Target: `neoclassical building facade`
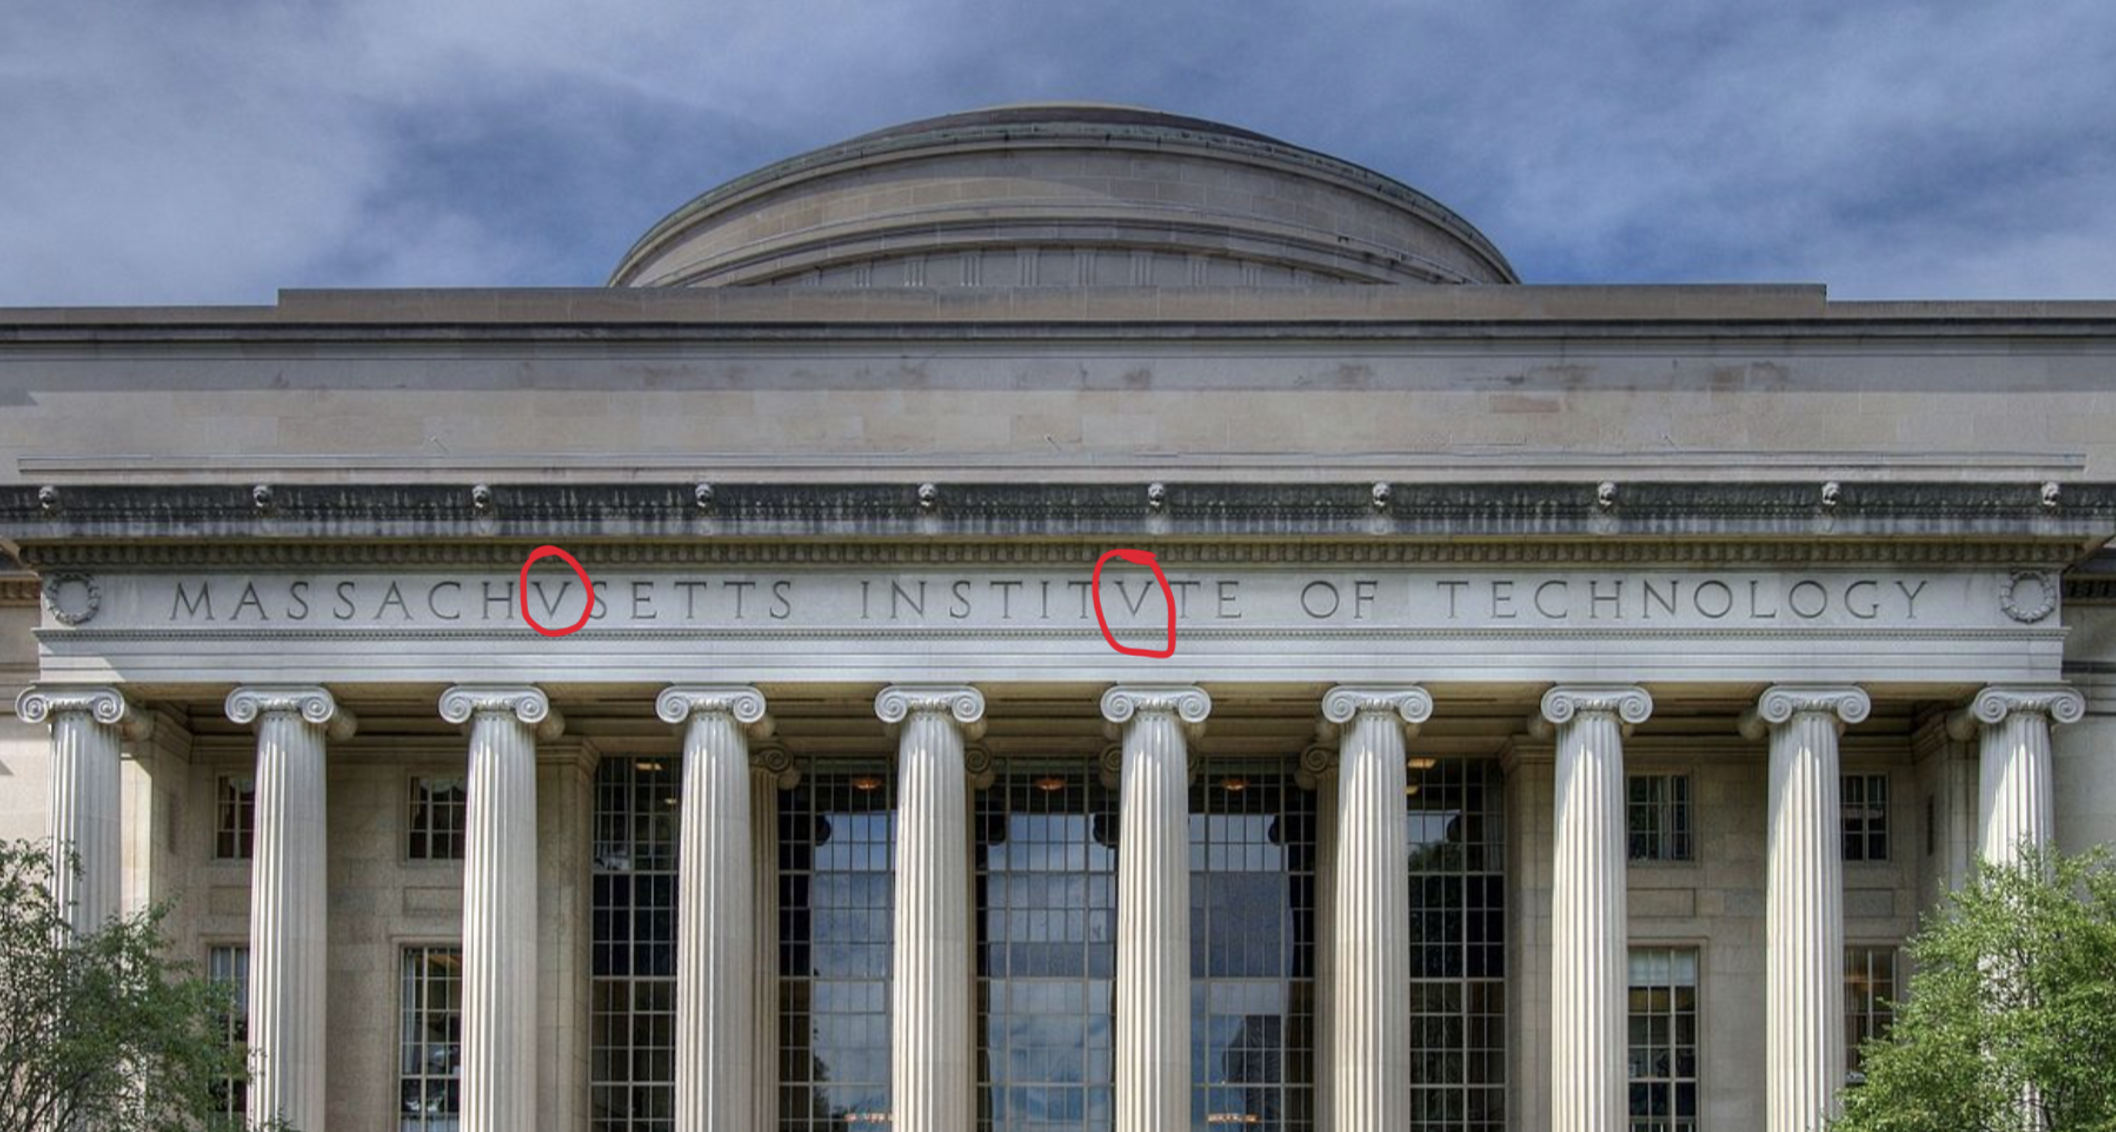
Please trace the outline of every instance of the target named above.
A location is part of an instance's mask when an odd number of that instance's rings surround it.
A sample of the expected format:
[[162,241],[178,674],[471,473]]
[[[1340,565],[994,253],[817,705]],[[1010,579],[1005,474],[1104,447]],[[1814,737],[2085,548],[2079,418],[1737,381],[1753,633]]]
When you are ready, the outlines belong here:
[[81,926],[162,901],[183,954],[239,988],[255,1080],[222,1086],[229,1114],[284,1115],[307,1132],[1160,1132],[1231,1125],[1294,1132],[1799,1132],[1827,1115],[1909,975],[1900,945],[1980,858],[2116,840],[2116,564],[2100,548],[2116,531],[2116,303],[1843,303],[1814,286],[1529,286],[1467,220],[1392,178],[1239,128],[1132,108],[1056,103],[912,122],[785,161],[707,192],[648,231],[600,289],[284,292],[273,307],[0,310],[1,652],[15,714],[0,731],[0,835],[57,838],[81,858],[63,893]]

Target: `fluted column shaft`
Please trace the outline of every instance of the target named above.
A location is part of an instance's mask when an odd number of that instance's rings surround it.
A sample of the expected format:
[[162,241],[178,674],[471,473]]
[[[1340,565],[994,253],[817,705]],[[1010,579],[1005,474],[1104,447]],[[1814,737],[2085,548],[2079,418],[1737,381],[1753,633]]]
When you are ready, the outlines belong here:
[[537,862],[536,749],[538,738],[557,738],[564,725],[542,692],[533,688],[454,687],[442,695],[441,713],[449,722],[469,724],[469,762],[464,879],[461,1115],[463,1132],[511,1132],[536,1127]]
[[877,696],[876,711],[883,721],[898,727],[896,855],[895,859],[891,1106],[897,1132],[954,1132],[971,1127],[974,1108],[974,1001],[965,971],[973,969],[969,891],[972,866],[967,807],[966,731],[982,722],[984,698],[972,688],[892,686]]
[[761,694],[749,687],[675,687],[657,697],[657,714],[666,722],[685,727],[681,794],[677,905],[674,1129],[678,1132],[749,1132],[756,1127],[753,1058],[777,1055],[755,1047],[756,984],[754,978],[756,905],[748,737],[754,727],[762,735],[766,706]]
[[1626,1126],[1627,858],[1625,834],[1625,783],[1622,749],[1625,726],[1646,720],[1652,702],[1642,689],[1617,687],[1554,688],[1543,698],[1541,719],[1556,730],[1556,778],[1552,929],[1552,1132],[1617,1132]]
[[93,932],[120,911],[122,862],[121,738],[145,736],[145,721],[116,688],[47,686],[27,689],[17,700],[17,717],[28,723],[49,722],[51,729],[51,777],[49,827],[53,848],[52,896],[77,936]]
[[1767,877],[1766,1066],[1766,1129],[1770,1132],[1816,1132],[1834,1115],[1838,1090],[1845,1076],[1844,935],[1839,740],[1842,725],[1865,719],[1871,707],[1867,695],[1856,688],[1781,687],[1770,689],[1740,723],[1743,733],[1753,739],[1769,736]]
[[1122,728],[1118,878],[1115,1070],[1116,1132],[1159,1132],[1190,1127],[1190,951],[1188,837],[1188,738],[1209,713],[1211,700],[1198,688],[1118,686],[1106,693],[1101,704],[1105,720]]
[[327,1050],[326,983],[328,948],[327,790],[326,737],[350,738],[355,722],[325,689],[314,687],[243,687],[226,697],[226,715],[238,724],[254,724],[257,735],[251,893],[248,1039],[254,1061],[247,1116],[254,1125],[280,1118],[297,1128],[319,1132],[325,1127]]
[[1323,698],[1324,718],[1341,728],[1333,896],[1333,961],[1331,1065],[1334,1132],[1396,1132],[1409,1124],[1410,1032],[1406,995],[1409,985],[1408,854],[1405,811],[1406,731],[1430,717],[1433,702],[1423,690],[1335,688]]
[[1979,693],[1968,708],[1950,720],[1950,731],[1957,740],[1980,736],[1978,835],[1979,854],[1996,865],[2018,861],[2023,844],[2039,848],[2050,846],[2054,838],[2054,783],[2051,740],[2052,724],[2076,722],[2084,716],[2084,697],[2065,685],[1992,686]]

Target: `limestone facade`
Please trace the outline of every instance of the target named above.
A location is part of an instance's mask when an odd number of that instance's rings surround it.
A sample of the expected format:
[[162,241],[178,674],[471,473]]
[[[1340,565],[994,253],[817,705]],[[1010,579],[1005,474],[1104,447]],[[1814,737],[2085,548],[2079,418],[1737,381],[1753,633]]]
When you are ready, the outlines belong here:
[[[604,290],[288,292],[271,308],[0,311],[0,534],[13,560],[0,611],[0,837],[63,835],[87,848],[84,908],[168,902],[186,955],[249,948],[253,1037],[276,1057],[259,1091],[320,1129],[407,1129],[406,1080],[456,1082],[461,1128],[880,1128],[1006,1127],[1007,1021],[1078,1025],[1079,1082],[1037,1081],[1083,1131],[1257,1121],[1289,1129],[1606,1129],[1625,1118],[1637,973],[1656,954],[1694,1016],[1696,1127],[1721,1132],[1806,1128],[1841,1084],[1849,950],[1889,951],[2010,832],[2073,850],[2116,839],[2116,590],[2102,546],[2116,531],[2116,303],[1839,303],[1816,287],[1531,287],[1467,221],[1392,179],[1238,129],[1116,108],[1036,107],[920,123],[795,159],[705,195],[648,234]],[[460,1059],[406,1069],[406,958],[429,946],[464,952]],[[1073,975],[1010,983],[1007,893],[1058,893]],[[1277,977],[1221,975],[1244,961],[1212,891],[1283,885]],[[1477,891],[1490,877],[1485,969],[1435,975],[1433,891]],[[416,793],[427,779],[465,783],[462,853],[415,853]],[[1279,1042],[1238,1080],[1218,984],[1279,1003],[1237,1014]],[[832,1054],[845,1101],[818,1118],[810,1039],[840,1024],[869,1035]],[[802,949],[825,914],[887,926],[832,957]],[[667,938],[668,969],[617,927],[616,891],[668,887],[621,910]],[[672,1003],[623,1015],[668,1034],[634,1049],[611,1037],[616,994]],[[256,781],[254,855],[230,853],[231,787]],[[1032,832],[1063,827],[1064,884],[1027,870]],[[1154,551],[1166,588],[1135,564],[1096,562],[1117,547]],[[1062,982],[1092,1003],[1065,1013],[1030,1004]],[[594,592],[556,560],[523,565],[542,544],[575,554]],[[832,836],[879,861],[819,864]],[[874,898],[831,910],[813,902],[825,886]],[[1229,1057],[1199,1083],[1192,1043]]]

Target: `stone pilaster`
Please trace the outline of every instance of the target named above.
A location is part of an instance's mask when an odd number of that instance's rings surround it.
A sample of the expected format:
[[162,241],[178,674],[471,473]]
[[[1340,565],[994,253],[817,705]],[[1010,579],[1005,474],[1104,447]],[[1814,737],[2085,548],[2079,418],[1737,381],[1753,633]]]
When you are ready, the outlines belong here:
[[280,1119],[307,1132],[324,1130],[327,1105],[328,848],[326,738],[349,739],[357,723],[323,687],[250,686],[234,689],[224,701],[229,720],[256,728],[255,821],[252,859],[248,1038],[253,1061],[247,1116],[252,1125]]
[[1948,730],[1957,741],[1980,740],[1977,848],[1983,859],[1997,864],[2017,861],[2023,843],[2040,848],[2050,847],[2055,836],[2051,734],[2053,724],[2078,722],[2083,717],[2085,704],[2081,694],[2066,685],[1989,686],[1976,695],[1969,707],[1951,717]]
[[138,712],[118,689],[110,687],[47,685],[29,688],[17,698],[16,715],[26,723],[50,723],[52,757],[49,826],[54,855],[52,881],[53,898],[78,935],[94,931],[120,910],[122,878],[122,798],[120,747],[123,738],[146,738],[152,719]]
[[877,716],[898,730],[896,858],[892,1000],[892,1110],[896,1132],[949,1132],[972,1127],[974,1110],[974,999],[963,971],[973,968],[969,874],[972,866],[967,807],[966,739],[974,737],[983,720],[984,698],[976,689],[960,686],[890,686],[877,695]]
[[1210,713],[1211,701],[1202,689],[1186,686],[1116,686],[1105,692],[1101,712],[1112,728],[1121,728],[1115,1067],[1116,1132],[1157,1132],[1190,1126],[1190,951],[1188,837],[1188,745]]
[[1327,692],[1321,705],[1325,719],[1340,728],[1333,922],[1334,936],[1331,1064],[1334,1132],[1394,1132],[1409,1125],[1410,1027],[1405,997],[1409,984],[1408,854],[1405,817],[1406,735],[1432,715],[1432,697],[1421,688],[1339,688]]
[[464,875],[462,1079],[461,1116],[463,1132],[513,1132],[535,1126],[537,947],[537,853],[536,745],[539,738],[554,739],[563,733],[563,721],[541,690],[528,687],[457,686],[442,695],[439,712],[447,722],[469,725],[468,803]]
[[657,697],[656,712],[665,723],[684,727],[676,922],[675,1132],[747,1132],[756,1127],[753,1060],[777,1052],[753,1048],[756,1002],[753,923],[756,917],[749,738],[769,735],[764,697],[747,686],[669,687]]
[[1617,1132],[1626,1126],[1627,861],[1622,743],[1626,728],[1648,719],[1653,705],[1644,689],[1621,686],[1554,687],[1542,699],[1538,734],[1554,732],[1556,743],[1554,866],[1552,881],[1552,1132]]
[[750,763],[751,853],[755,915],[752,922],[753,983],[756,1007],[752,1019],[752,1089],[757,1129],[773,1132],[779,1125],[779,915],[779,792],[796,787],[801,774],[784,748],[766,747],[752,752]]
[[1864,721],[1872,707],[1866,692],[1854,687],[1781,686],[1769,689],[1739,723],[1742,734],[1753,740],[1769,737],[1767,877],[1766,1064],[1766,1132],[1818,1132],[1835,1113],[1837,1093],[1845,1074],[1844,932],[1839,738],[1843,725]]

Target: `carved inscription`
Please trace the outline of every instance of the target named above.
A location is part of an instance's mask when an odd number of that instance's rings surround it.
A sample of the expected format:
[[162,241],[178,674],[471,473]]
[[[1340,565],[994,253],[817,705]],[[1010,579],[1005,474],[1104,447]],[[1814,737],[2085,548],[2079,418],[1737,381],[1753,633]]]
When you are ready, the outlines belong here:
[[[788,572],[712,576],[641,574],[596,577],[591,589],[560,573],[530,577],[519,597],[515,577],[401,574],[342,575],[114,576],[102,580],[111,597],[96,627],[489,628],[520,624],[523,603],[540,623],[568,624],[587,608],[590,629],[833,627],[1094,627],[1096,596],[1088,578],[1052,572]],[[1317,626],[1420,629],[1801,627],[1921,627],[2004,623],[1992,595],[1998,576],[1968,573],[1766,572],[1501,573],[1298,571],[1168,572],[1166,594],[1145,569],[1112,567],[1102,575],[1099,597],[1110,626],[1127,631],[1163,628],[1169,603],[1185,628]]]

